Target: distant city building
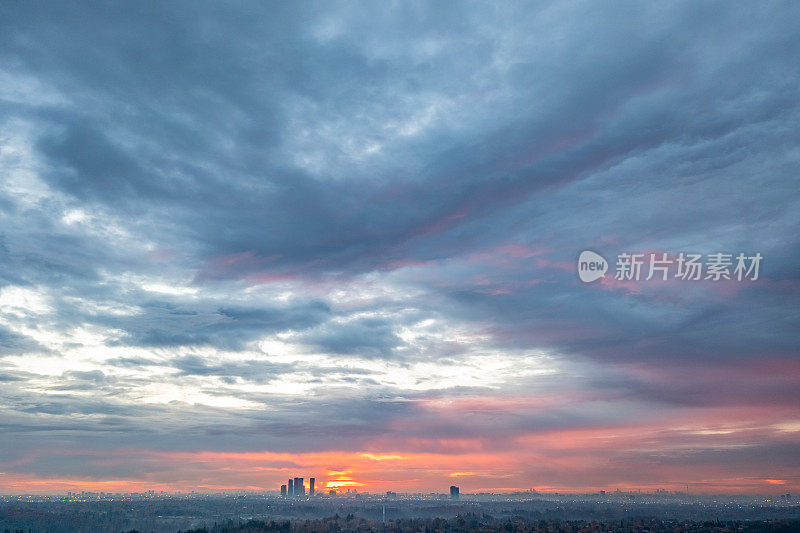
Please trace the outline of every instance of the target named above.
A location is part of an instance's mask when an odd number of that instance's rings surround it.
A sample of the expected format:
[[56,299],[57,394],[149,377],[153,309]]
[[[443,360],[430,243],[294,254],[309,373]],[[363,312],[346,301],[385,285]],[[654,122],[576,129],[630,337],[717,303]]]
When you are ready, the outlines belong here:
[[287,485],[283,484],[285,485],[281,485],[281,496],[284,496],[284,498],[287,494]]
[[[304,483],[304,478],[300,477],[295,477],[293,478],[289,478],[287,484],[281,486],[281,494],[288,496],[306,496],[306,489]],[[309,480],[309,486],[308,495],[313,497],[316,493],[316,478],[312,477]],[[284,488],[286,489],[284,494]]]
[[451,486],[450,489],[450,499],[455,500],[459,499],[459,487],[457,486]]

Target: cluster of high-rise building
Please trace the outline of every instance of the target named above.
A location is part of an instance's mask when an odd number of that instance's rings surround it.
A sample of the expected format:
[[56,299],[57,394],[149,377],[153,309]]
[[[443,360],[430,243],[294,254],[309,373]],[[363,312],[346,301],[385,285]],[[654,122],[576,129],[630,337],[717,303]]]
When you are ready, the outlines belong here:
[[[281,496],[306,496],[306,489],[304,481],[304,478],[301,477],[289,478],[287,485],[281,485]],[[309,478],[308,496],[315,496],[315,478]]]
[[[289,478],[287,484],[281,485],[280,490],[281,496],[286,497],[313,497],[315,494],[315,478],[309,478],[308,483],[308,492],[306,492],[306,485],[302,477]],[[460,491],[458,486],[450,486],[450,499],[457,500],[460,498]],[[385,493],[387,498],[396,498],[397,494],[393,491],[389,491]],[[330,490],[329,495],[333,496],[337,494],[337,490]],[[351,493],[348,488],[348,493]]]

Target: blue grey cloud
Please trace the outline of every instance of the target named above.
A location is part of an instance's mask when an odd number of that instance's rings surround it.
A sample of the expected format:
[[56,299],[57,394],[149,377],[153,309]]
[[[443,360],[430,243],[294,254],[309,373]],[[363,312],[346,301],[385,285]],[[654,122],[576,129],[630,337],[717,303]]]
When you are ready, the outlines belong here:
[[[800,282],[800,195],[796,142],[800,111],[800,10],[793,2],[723,5],[701,2],[651,4],[401,3],[390,7],[368,3],[221,4],[210,2],[156,4],[24,2],[0,4],[0,371],[3,425],[22,445],[0,445],[0,456],[14,456],[44,433],[55,445],[116,449],[137,438],[158,449],[355,449],[364,442],[391,442],[410,450],[426,439],[509,439],[532,433],[640,422],[660,408],[675,416],[713,408],[744,406],[788,412],[796,405]],[[751,283],[581,284],[574,271],[577,255],[587,248],[612,258],[619,252],[760,252],[764,257],[760,279]],[[506,411],[451,417],[424,407],[428,401],[481,396],[528,397]],[[532,408],[531,391],[544,395],[567,391],[575,396],[546,412]],[[36,473],[79,471],[42,460]]]

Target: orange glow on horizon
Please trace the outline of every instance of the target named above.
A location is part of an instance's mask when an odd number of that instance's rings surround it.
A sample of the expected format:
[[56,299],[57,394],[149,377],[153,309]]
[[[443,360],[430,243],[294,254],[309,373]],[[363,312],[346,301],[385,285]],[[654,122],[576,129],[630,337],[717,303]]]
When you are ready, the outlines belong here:
[[[737,410],[735,419],[723,409],[706,409],[689,423],[679,416],[633,425],[542,431],[510,438],[499,449],[493,439],[480,438],[428,439],[413,437],[403,440],[375,439],[356,451],[279,452],[179,451],[166,452],[135,448],[107,450],[95,458],[105,466],[126,465],[130,471],[137,472],[135,465],[141,465],[141,475],[110,479],[80,475],[49,477],[8,470],[25,467],[25,463],[5,466],[6,473],[0,473],[0,493],[62,493],[68,491],[139,492],[149,490],[172,492],[242,490],[276,490],[291,477],[316,478],[319,491],[353,488],[374,492],[390,490],[400,493],[444,491],[452,484],[460,485],[462,493],[526,491],[533,487],[546,492],[575,493],[622,489],[684,490],[687,483],[692,493],[770,493],[776,490],[800,492],[800,468],[771,471],[765,465],[741,464],[733,476],[728,465],[685,465],[678,461],[659,461],[652,458],[675,456],[696,449],[726,449],[752,437],[793,443],[799,434],[797,418],[781,412],[746,408]],[[69,461],[69,454],[63,454],[63,461]]]
[[352,473],[351,469],[342,471],[328,471],[327,473],[328,479],[324,482],[327,490],[336,490],[344,488],[359,487],[363,487],[365,483],[360,483],[348,475]]
[[[568,455],[547,459],[548,450],[545,445],[538,454],[517,450],[500,453],[474,453],[454,455],[429,453],[351,452],[278,453],[272,452],[153,452],[145,450],[128,450],[126,455],[164,464],[164,471],[156,475],[180,478],[176,483],[165,483],[152,474],[135,479],[43,478],[21,474],[0,474],[0,493],[62,493],[68,491],[115,492],[143,492],[147,490],[173,492],[242,490],[277,490],[288,478],[305,474],[304,478],[316,477],[318,491],[357,489],[375,492],[390,490],[402,493],[443,491],[454,482],[462,487],[462,492],[503,492],[526,491],[533,487],[539,492],[582,493],[603,490],[684,490],[687,482],[692,493],[768,493],[778,486],[783,490],[800,490],[796,482],[774,478],[713,476],[713,469],[663,467],[651,471],[652,479],[667,478],[686,480],[679,482],[636,481],[624,479],[625,472],[618,473],[618,480],[607,483],[592,483],[591,468],[604,468],[608,461],[590,448],[561,448]],[[556,483],[525,472],[526,464],[547,464],[557,477],[589,481],[589,483]],[[581,436],[589,441],[608,438],[608,433],[588,431]],[[539,440],[538,445],[563,442],[567,435],[554,435]],[[620,431],[615,437],[627,440],[631,437]],[[586,477],[574,471],[586,469]],[[538,479],[544,483],[529,483]],[[569,436],[580,441],[578,435]]]

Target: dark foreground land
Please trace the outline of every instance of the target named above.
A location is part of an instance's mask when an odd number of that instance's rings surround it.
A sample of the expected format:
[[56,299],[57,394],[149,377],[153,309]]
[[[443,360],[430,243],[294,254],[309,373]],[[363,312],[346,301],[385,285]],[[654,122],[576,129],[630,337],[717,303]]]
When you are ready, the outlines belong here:
[[665,532],[800,532],[800,505],[797,501],[727,497],[696,499],[635,496],[531,497],[524,498],[490,497],[450,501],[437,498],[384,498],[380,497],[289,499],[260,494],[199,495],[81,499],[58,497],[0,497],[0,533],[128,533],[245,533],[350,533],[373,532],[389,533],[542,532],[646,532],[650,533]]
[[[581,520],[568,521],[550,520],[531,521],[520,517],[497,519],[467,515],[448,519],[402,519],[390,521],[386,523],[350,517],[341,518],[337,516],[321,520],[264,522],[254,521],[237,525],[227,525],[197,529],[179,533],[363,533],[371,532],[388,533],[494,533],[579,533],[602,532],[627,533],[678,533],[699,532],[720,533],[793,532],[800,531],[800,520],[768,521],[708,521],[702,522],[690,521],[656,520],[587,521]],[[127,533],[141,533],[134,531]]]

